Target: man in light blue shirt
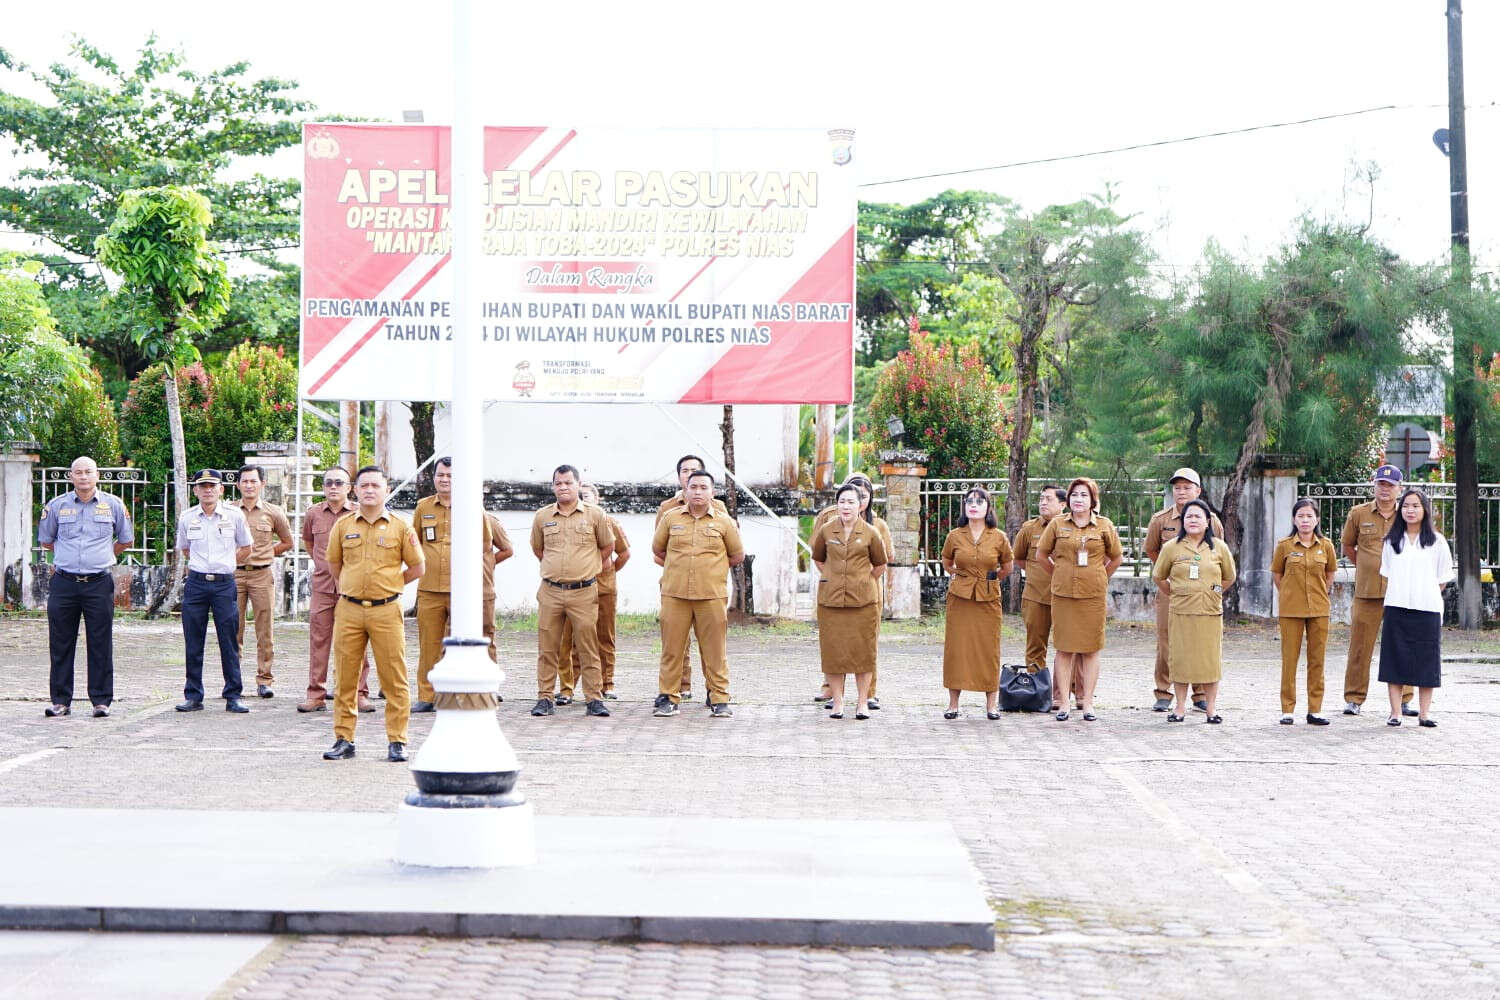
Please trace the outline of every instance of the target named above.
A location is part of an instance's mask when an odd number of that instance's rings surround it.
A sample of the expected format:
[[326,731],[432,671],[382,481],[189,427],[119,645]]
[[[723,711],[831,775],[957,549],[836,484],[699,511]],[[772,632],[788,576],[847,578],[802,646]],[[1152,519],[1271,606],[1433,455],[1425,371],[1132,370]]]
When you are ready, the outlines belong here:
[[50,665],[50,702],[44,713],[49,717],[69,716],[74,684],[74,666],[80,616],[86,633],[88,664],[88,691],[95,718],[108,716],[113,695],[112,630],[115,588],[111,570],[119,554],[133,542],[133,529],[125,506],[117,497],[98,491],[99,470],[93,459],[84,455],[73,461],[68,475],[74,489],[48,502],[42,513],[37,534],[42,548],[53,552],[53,574],[49,583],[47,600]]
[[202,669],[208,617],[212,614],[220,652],[227,712],[244,713],[250,710],[241,702],[242,686],[237,639],[238,615],[235,579],[235,567],[247,560],[254,541],[242,511],[222,504],[223,474],[216,469],[203,469],[193,478],[194,493],[200,503],[179,516],[176,545],[188,562],[181,607],[186,659],[185,701],[175,707],[180,712],[200,711],[203,707]]

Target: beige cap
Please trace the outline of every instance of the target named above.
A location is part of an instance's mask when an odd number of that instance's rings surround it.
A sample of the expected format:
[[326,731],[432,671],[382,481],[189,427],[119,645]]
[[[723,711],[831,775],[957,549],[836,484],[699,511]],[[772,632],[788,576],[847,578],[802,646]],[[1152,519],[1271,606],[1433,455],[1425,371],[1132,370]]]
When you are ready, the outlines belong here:
[[1175,470],[1169,479],[1169,483],[1181,479],[1188,481],[1202,488],[1201,480],[1196,471],[1188,467],[1182,467]]

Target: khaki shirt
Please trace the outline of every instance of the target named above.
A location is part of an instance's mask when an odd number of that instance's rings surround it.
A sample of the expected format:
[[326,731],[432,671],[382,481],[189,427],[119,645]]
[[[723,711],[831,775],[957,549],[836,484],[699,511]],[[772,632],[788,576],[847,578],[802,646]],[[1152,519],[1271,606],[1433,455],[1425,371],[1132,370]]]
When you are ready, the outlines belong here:
[[290,523],[284,510],[276,504],[260,501],[253,507],[248,507],[241,501],[229,505],[241,510],[244,515],[253,538],[252,551],[246,564],[260,566],[270,564],[275,557],[274,550],[278,540],[290,545],[294,539]]
[[875,567],[882,567],[889,561],[884,543],[875,527],[858,517],[850,527],[848,538],[844,537],[843,525],[835,518],[815,530],[811,543],[812,558],[823,565],[817,595],[817,604],[830,607],[863,607],[881,600],[878,582],[872,571]]
[[[1227,544],[1215,537],[1211,548],[1204,542],[1195,543],[1179,537],[1165,545],[1154,566],[1153,579],[1170,583],[1170,613],[1182,615],[1223,615],[1222,592],[1236,580],[1236,566]],[[1195,566],[1197,570],[1196,579],[1193,572]]]
[[[612,594],[617,593],[617,584],[613,558],[603,560],[597,582],[600,594]],[[621,527],[613,517],[606,515],[606,519],[614,540],[614,552],[629,554],[629,543]]]
[[1384,598],[1386,590],[1386,579],[1380,575],[1382,552],[1385,537],[1398,515],[1399,505],[1393,502],[1390,517],[1381,517],[1374,500],[1352,508],[1346,520],[1341,537],[1341,545],[1357,549],[1355,585],[1355,598]]
[[398,516],[384,509],[372,522],[357,510],[340,518],[331,529],[327,549],[327,560],[339,583],[339,592],[344,596],[365,600],[381,600],[401,593],[405,586],[403,566],[412,567],[423,565],[423,555],[414,530]]
[[991,602],[999,600],[1001,582],[997,573],[1000,566],[1013,560],[1013,552],[1008,538],[998,528],[986,526],[977,543],[973,539],[969,526],[965,525],[950,531],[943,545],[941,557],[944,562],[953,562],[956,571],[949,584],[949,593],[970,600]]
[[[882,517],[872,514],[871,523],[879,535],[884,546],[888,564],[894,553],[891,533],[887,523]],[[830,521],[836,519],[838,511],[836,505],[825,508],[816,515],[813,526],[813,533]]]
[[573,583],[597,578],[602,570],[601,551],[613,545],[613,538],[606,516],[600,508],[579,502],[570,514],[562,514],[555,502],[540,509],[534,516],[530,540],[533,551],[540,553],[541,578],[560,583]]
[[660,588],[662,595],[689,600],[726,599],[729,560],[743,554],[743,547],[738,527],[728,515],[712,507],[701,517],[696,517],[685,507],[667,512],[657,525],[652,544],[653,552],[665,552]]
[[[1069,513],[1063,513],[1049,522],[1037,544],[1037,556],[1042,559],[1050,555],[1054,562],[1051,590],[1052,595],[1073,598],[1092,598],[1106,595],[1108,582],[1105,566],[1108,561],[1123,557],[1123,548],[1111,520],[1092,513],[1088,524],[1080,529]],[[1078,565],[1079,550],[1086,552],[1086,565]]]
[[347,499],[342,509],[334,509],[330,502],[326,500],[312,506],[304,513],[302,521],[302,541],[313,562],[313,571],[311,587],[314,592],[326,595],[338,594],[338,579],[329,566],[326,554],[328,539],[333,526],[344,514],[357,512],[358,506]]
[[[1175,504],[1169,504],[1166,508],[1156,513],[1149,521],[1143,545],[1144,550],[1148,557],[1154,560],[1166,543],[1178,538],[1181,533],[1181,515]],[[1210,512],[1211,527],[1216,538],[1222,540],[1224,536],[1224,529],[1220,520],[1216,514]]]
[[486,545],[482,558],[483,570],[483,586],[482,599],[489,600],[494,598],[493,574],[501,551],[508,553],[513,553],[513,547],[505,530],[496,516],[486,511],[484,517],[486,521],[490,537],[490,544]]
[[1327,573],[1337,565],[1337,554],[1332,542],[1325,537],[1315,536],[1310,545],[1304,545],[1297,536],[1282,538],[1274,551],[1270,567],[1271,572],[1282,576],[1278,594],[1278,613],[1280,617],[1296,618],[1309,617],[1328,617],[1331,613]]
[[[433,495],[419,500],[413,512],[413,525],[423,552],[426,568],[417,588],[424,592],[451,593],[452,557],[451,505],[441,504],[437,496]],[[481,565],[485,555],[492,552],[492,533],[488,515],[482,514],[482,532]],[[493,593],[493,585],[487,572],[483,575],[490,597]],[[493,569],[493,561],[488,568]]]
[[1052,570],[1037,552],[1036,545],[1048,522],[1040,516],[1022,523],[1013,542],[1014,558],[1024,564],[1025,581],[1021,598],[1050,606]]
[[[665,500],[659,505],[655,519],[655,524],[659,526],[665,514],[674,509],[686,509],[687,505],[683,491],[679,490],[672,497]],[[723,502],[717,498],[711,498],[711,505],[715,512],[727,516],[727,508]]]

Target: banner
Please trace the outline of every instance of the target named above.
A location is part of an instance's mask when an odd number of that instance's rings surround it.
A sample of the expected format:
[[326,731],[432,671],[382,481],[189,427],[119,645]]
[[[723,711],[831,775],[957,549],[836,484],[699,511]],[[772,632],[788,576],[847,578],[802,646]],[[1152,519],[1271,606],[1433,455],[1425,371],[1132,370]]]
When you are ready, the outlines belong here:
[[[724,403],[847,403],[852,397],[856,197],[850,165],[853,132],[842,130],[677,130],[490,127],[485,130],[483,253],[474,271],[485,397],[492,400]],[[305,126],[301,389],[310,399],[451,399],[451,316],[448,127],[421,125],[313,124]]]

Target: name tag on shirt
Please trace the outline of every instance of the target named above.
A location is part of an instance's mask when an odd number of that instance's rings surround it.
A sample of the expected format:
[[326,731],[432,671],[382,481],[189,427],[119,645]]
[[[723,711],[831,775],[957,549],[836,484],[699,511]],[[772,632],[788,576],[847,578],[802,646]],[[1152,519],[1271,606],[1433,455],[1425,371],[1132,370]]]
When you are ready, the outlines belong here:
[[669,530],[669,534],[680,534],[686,532],[686,526],[678,524],[679,525],[672,525]]
[[1086,567],[1088,564],[1088,554],[1086,549],[1081,546],[1077,551],[1077,565],[1080,567]]
[[1189,566],[1189,580],[1197,580],[1200,576],[1200,566],[1196,563]]
[[190,540],[199,540],[205,537],[204,529],[202,523],[195,523],[187,526],[187,538]]
[[107,505],[101,504],[96,506],[94,513],[94,520],[101,522],[112,522],[113,518],[112,513]]
[[436,527],[430,525],[423,528],[423,533],[425,540],[430,542],[435,541],[437,536]]

